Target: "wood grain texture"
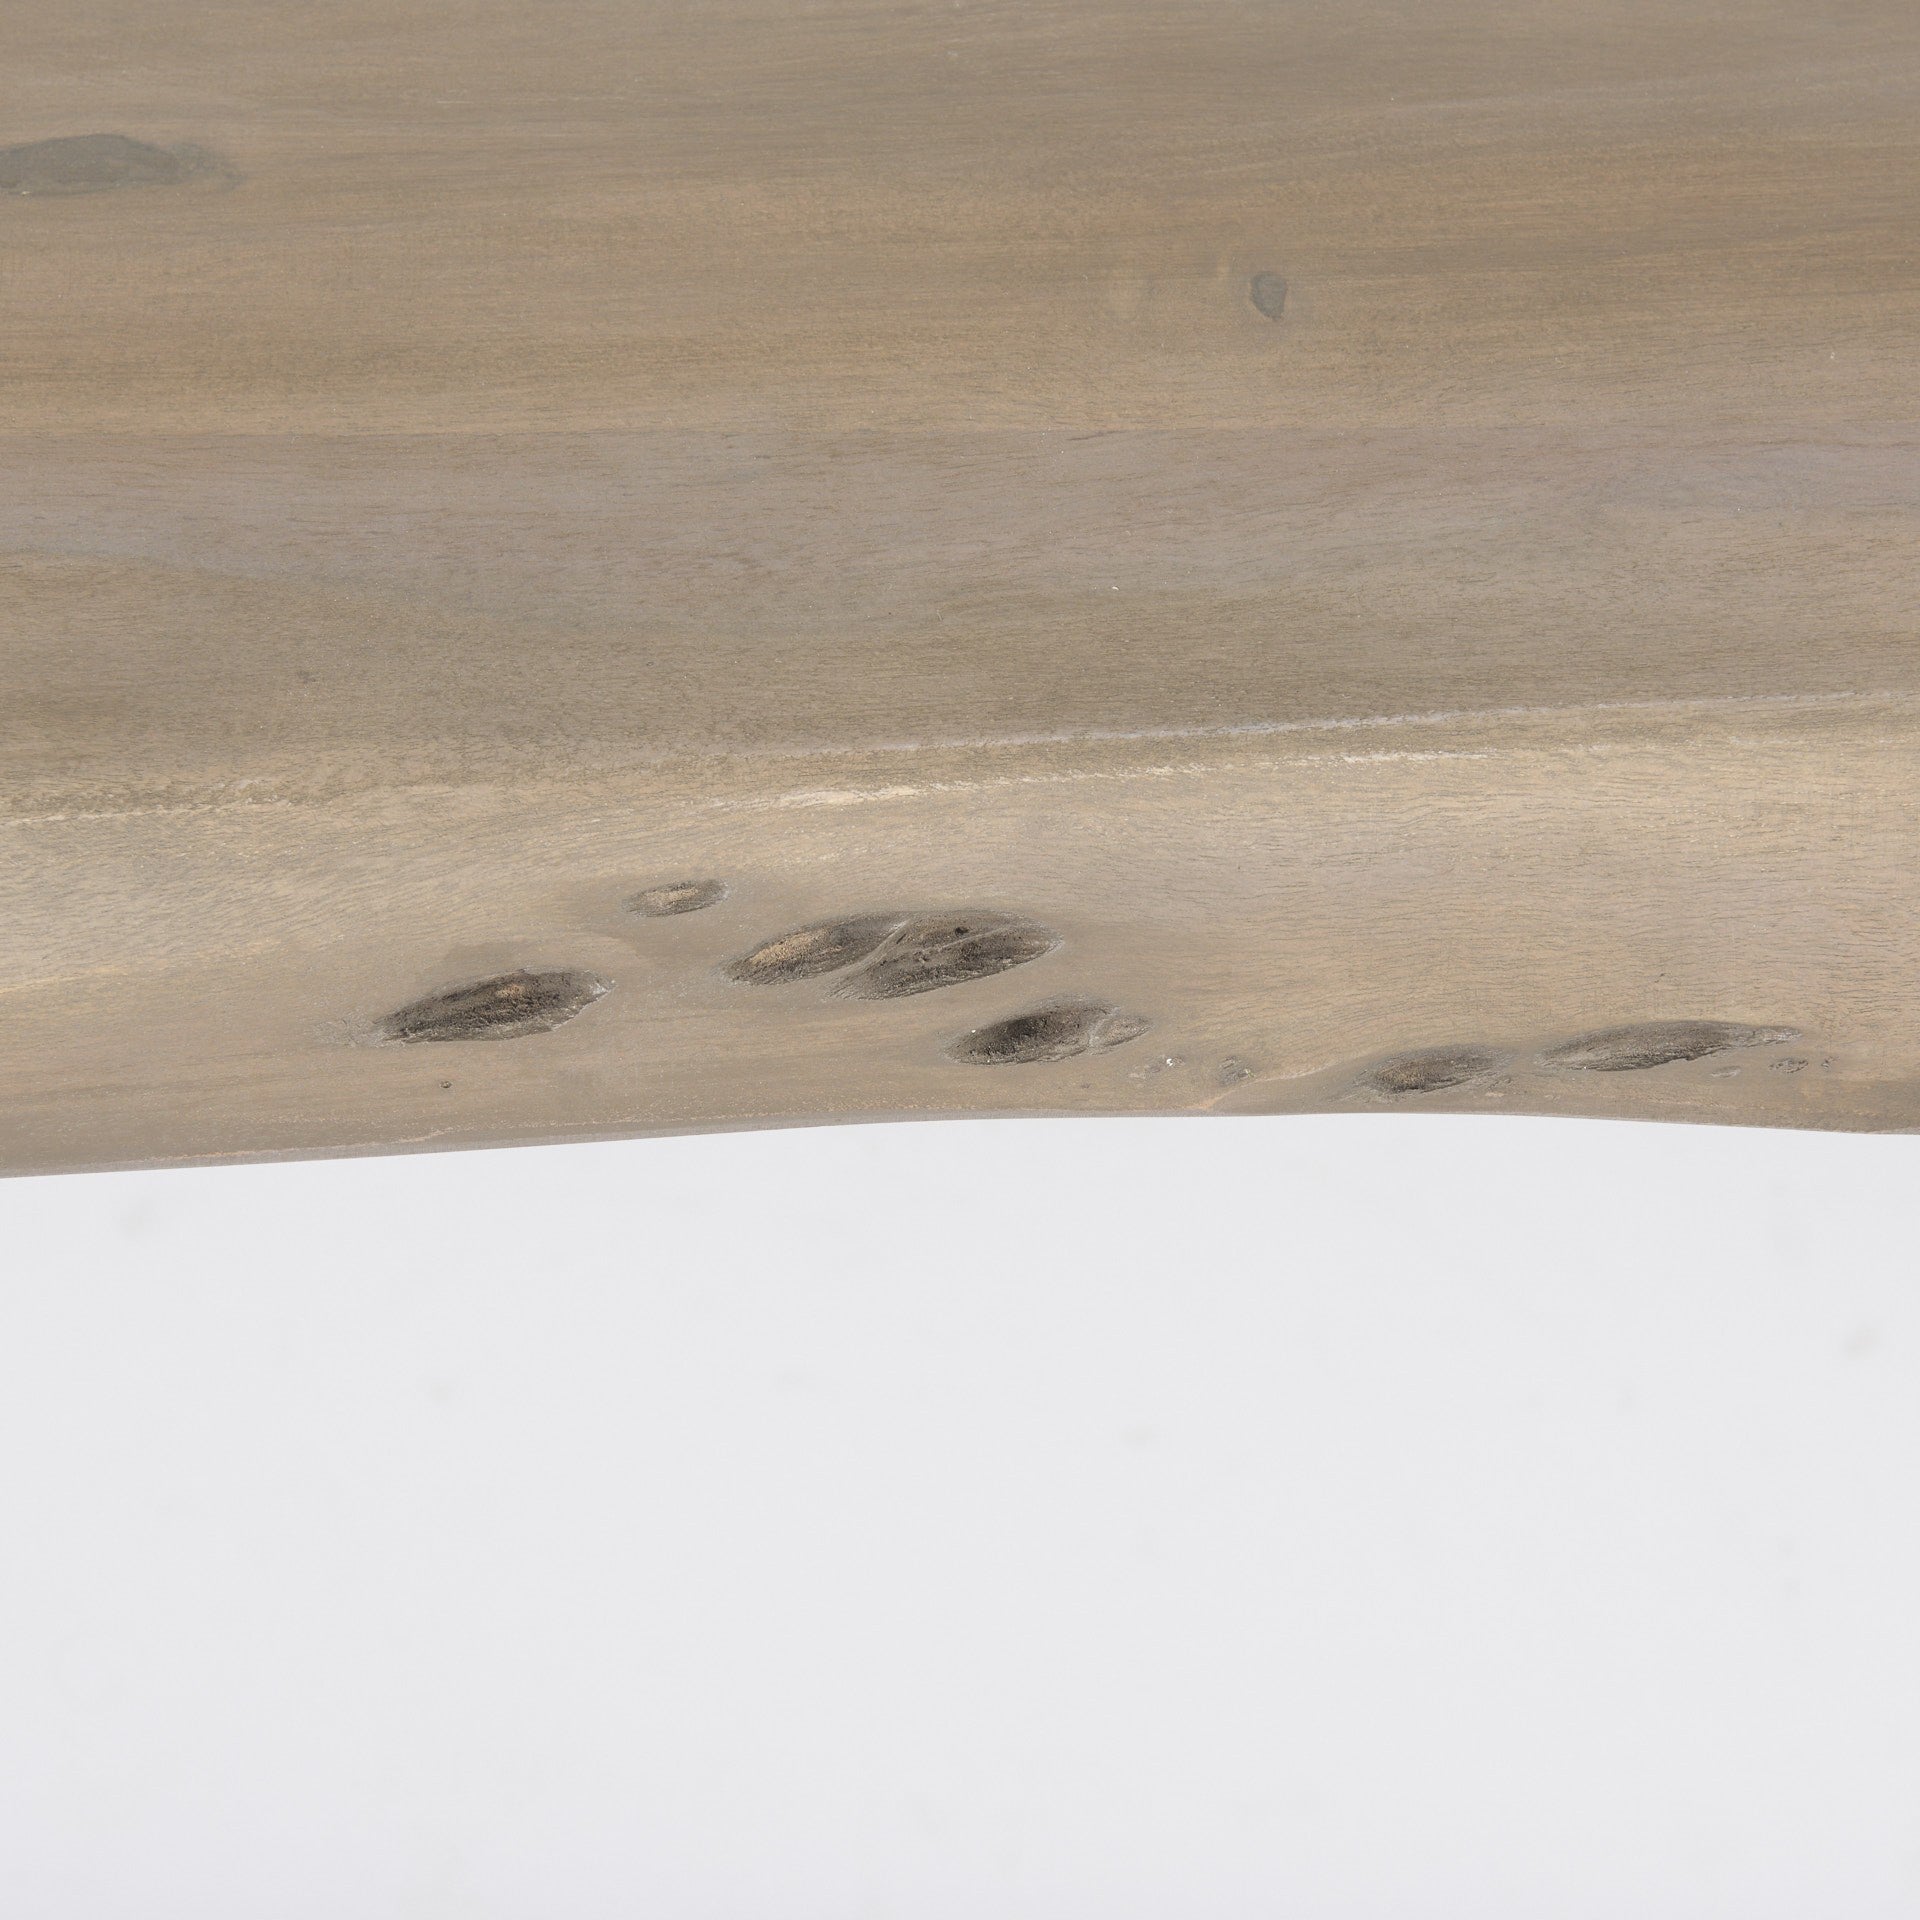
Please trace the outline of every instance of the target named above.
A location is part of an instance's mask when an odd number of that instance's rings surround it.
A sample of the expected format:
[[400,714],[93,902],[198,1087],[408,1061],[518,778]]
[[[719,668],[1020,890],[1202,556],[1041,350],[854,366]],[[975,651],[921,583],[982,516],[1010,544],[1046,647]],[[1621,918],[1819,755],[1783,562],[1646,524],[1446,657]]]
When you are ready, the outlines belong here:
[[1889,0],[1551,4],[750,4],[65,0],[0,18],[0,1167],[29,1170],[914,1114],[1486,1108],[1883,1129],[1920,1126],[1920,13]]

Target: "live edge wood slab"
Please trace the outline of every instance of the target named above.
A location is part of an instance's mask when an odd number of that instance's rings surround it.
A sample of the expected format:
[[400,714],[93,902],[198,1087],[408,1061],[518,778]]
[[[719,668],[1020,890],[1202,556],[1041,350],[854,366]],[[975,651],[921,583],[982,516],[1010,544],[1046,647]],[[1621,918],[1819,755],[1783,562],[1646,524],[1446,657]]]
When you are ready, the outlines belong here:
[[1920,22],[1913,0],[881,2],[877,0],[18,0],[0,14],[0,1167],[29,1171],[914,1115],[1467,1109],[1883,1129],[1920,1126]]

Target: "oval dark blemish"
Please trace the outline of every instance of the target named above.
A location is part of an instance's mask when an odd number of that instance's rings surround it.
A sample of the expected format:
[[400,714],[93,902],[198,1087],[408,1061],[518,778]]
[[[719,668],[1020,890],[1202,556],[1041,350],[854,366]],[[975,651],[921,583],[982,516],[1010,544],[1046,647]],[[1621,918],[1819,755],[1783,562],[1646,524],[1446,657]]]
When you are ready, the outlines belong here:
[[120,134],[98,133],[44,139],[0,149],[0,193],[25,196],[72,196],[132,187],[173,185],[201,175],[230,175],[232,170],[215,156],[196,146],[161,147]]
[[835,972],[869,956],[906,922],[905,914],[873,914],[817,923],[782,934],[726,965],[725,976],[739,982],[767,985],[807,979]]
[[902,997],[985,979],[1040,958],[1059,944],[1058,937],[1042,926],[1010,915],[957,913],[924,916],[907,922],[871,961],[834,989],[841,997],[871,999]]
[[378,1028],[383,1039],[405,1043],[508,1039],[549,1031],[569,1021],[608,991],[612,983],[588,971],[516,971],[425,996],[386,1017]]
[[629,910],[644,917],[667,917],[701,910],[713,906],[726,897],[728,889],[724,881],[710,879],[681,881],[660,884],[641,890],[627,902]]
[[1453,1089],[1491,1077],[1504,1063],[1504,1056],[1480,1046],[1456,1046],[1414,1050],[1382,1060],[1362,1074],[1356,1084],[1365,1091],[1386,1097],[1403,1097]]
[[1283,316],[1289,284],[1284,277],[1274,272],[1260,272],[1253,276],[1249,285],[1249,297],[1256,310],[1270,320],[1279,321]]
[[1123,1045],[1143,1035],[1152,1025],[1146,1017],[1121,1011],[1109,1003],[1091,1000],[1062,1000],[971,1031],[947,1045],[946,1056],[961,1063],[986,1065],[1051,1063]]
[[1598,1030],[1548,1049],[1540,1057],[1551,1066],[1584,1071],[1632,1071],[1699,1059],[1730,1050],[1770,1045],[1799,1037],[1797,1028],[1761,1027],[1717,1020],[1676,1020],[1635,1024]]

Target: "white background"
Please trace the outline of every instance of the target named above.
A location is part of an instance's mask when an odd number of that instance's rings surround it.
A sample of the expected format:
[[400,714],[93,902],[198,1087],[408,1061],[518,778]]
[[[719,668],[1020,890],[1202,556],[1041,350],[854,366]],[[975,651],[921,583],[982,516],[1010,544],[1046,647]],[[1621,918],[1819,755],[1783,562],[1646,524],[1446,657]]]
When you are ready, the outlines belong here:
[[977,1123],[766,1134],[580,1148],[0,1183],[0,1910],[8,1920],[1136,1920],[1251,1918],[1877,1920],[1920,1910],[1920,1140],[1383,1115],[1325,1120]]

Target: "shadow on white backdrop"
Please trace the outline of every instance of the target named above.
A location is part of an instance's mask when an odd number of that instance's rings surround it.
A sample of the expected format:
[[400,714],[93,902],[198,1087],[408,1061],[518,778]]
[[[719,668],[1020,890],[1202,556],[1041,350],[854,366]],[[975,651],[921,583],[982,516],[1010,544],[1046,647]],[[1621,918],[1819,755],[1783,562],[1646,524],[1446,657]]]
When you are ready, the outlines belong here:
[[0,1907],[10,1920],[1264,1920],[1621,1920],[1893,1920],[1920,1910],[1920,1141],[1557,1122],[1347,1117],[1316,1121],[957,1123],[0,1184]]

